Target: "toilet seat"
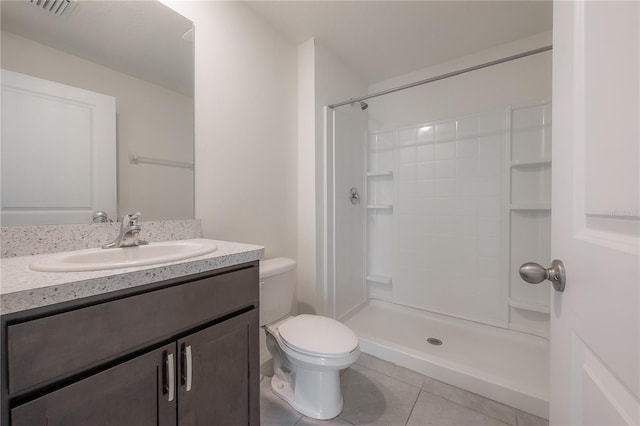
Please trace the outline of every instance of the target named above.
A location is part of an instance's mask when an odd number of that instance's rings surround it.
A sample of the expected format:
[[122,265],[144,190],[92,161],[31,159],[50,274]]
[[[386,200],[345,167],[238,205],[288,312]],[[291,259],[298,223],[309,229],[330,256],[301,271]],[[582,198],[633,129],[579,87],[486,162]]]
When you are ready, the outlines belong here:
[[288,347],[293,350],[304,354],[323,357],[341,357],[349,354],[358,348],[358,339],[354,332],[341,323],[331,318],[315,315],[309,315],[303,314],[295,317],[291,318],[278,326],[278,332],[283,343]]

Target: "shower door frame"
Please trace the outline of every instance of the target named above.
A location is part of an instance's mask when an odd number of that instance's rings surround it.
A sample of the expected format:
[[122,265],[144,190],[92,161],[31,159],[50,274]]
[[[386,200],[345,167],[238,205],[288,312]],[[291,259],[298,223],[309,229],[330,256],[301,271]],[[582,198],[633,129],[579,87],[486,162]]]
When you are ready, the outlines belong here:
[[[336,187],[336,113],[341,109],[325,106],[323,109],[324,123],[323,148],[323,177],[322,184],[324,189],[323,194],[323,226],[324,230],[322,244],[322,262],[323,278],[318,286],[319,300],[324,315],[335,319],[342,320],[357,310],[367,302],[366,275],[366,246],[367,242],[366,225],[366,212],[361,215],[363,235],[360,246],[360,254],[363,260],[361,271],[362,279],[360,283],[363,296],[361,300],[345,312],[341,313],[337,312],[336,295],[337,297],[336,246],[336,204],[338,191]],[[359,188],[360,192],[360,207],[366,207],[367,199],[367,190],[365,177],[366,172],[363,168],[361,175],[362,183]],[[364,129],[362,149],[362,160],[366,169],[366,125]],[[343,192],[347,194],[348,188]]]

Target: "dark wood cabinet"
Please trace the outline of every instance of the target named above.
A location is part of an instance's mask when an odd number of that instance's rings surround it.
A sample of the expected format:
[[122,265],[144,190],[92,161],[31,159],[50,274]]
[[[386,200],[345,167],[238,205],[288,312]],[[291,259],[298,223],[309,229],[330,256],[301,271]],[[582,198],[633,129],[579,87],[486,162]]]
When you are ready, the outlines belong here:
[[15,316],[3,319],[2,422],[14,426],[90,426],[94,425],[117,426],[162,426],[259,425],[259,375],[258,272],[257,261],[239,266],[190,277],[145,291],[33,318]]
[[175,426],[176,399],[169,401],[163,389],[162,373],[168,354],[175,352],[175,345],[168,345],[64,387],[11,409],[11,426],[18,426],[123,425],[150,426]]

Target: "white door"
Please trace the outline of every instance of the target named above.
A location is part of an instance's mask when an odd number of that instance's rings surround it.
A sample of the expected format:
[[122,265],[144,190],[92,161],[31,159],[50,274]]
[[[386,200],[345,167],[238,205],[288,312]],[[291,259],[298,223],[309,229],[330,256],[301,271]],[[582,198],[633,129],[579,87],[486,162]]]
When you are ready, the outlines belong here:
[[595,1],[555,1],[554,6],[553,100],[553,174],[552,257],[563,261],[568,274],[565,293],[552,292],[551,328],[550,423],[556,425],[640,425],[640,260],[639,253],[640,201],[639,151],[640,129],[640,3],[636,1],[621,2]]
[[1,204],[0,215],[2,226],[77,223],[91,223],[93,211],[102,210],[115,219],[116,213],[116,123],[115,98],[102,94],[2,69],[1,94],[2,105],[1,176]]

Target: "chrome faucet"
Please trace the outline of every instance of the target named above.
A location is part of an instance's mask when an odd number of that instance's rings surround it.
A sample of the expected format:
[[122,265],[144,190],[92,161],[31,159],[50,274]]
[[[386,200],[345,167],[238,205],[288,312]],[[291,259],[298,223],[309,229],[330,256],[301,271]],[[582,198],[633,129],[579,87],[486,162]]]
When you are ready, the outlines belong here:
[[112,242],[101,247],[104,249],[126,247],[130,247],[149,244],[148,242],[139,239],[139,232],[141,231],[141,227],[138,221],[140,214],[139,212],[135,213],[128,213],[124,214],[121,220],[121,224],[119,234],[113,242]]

